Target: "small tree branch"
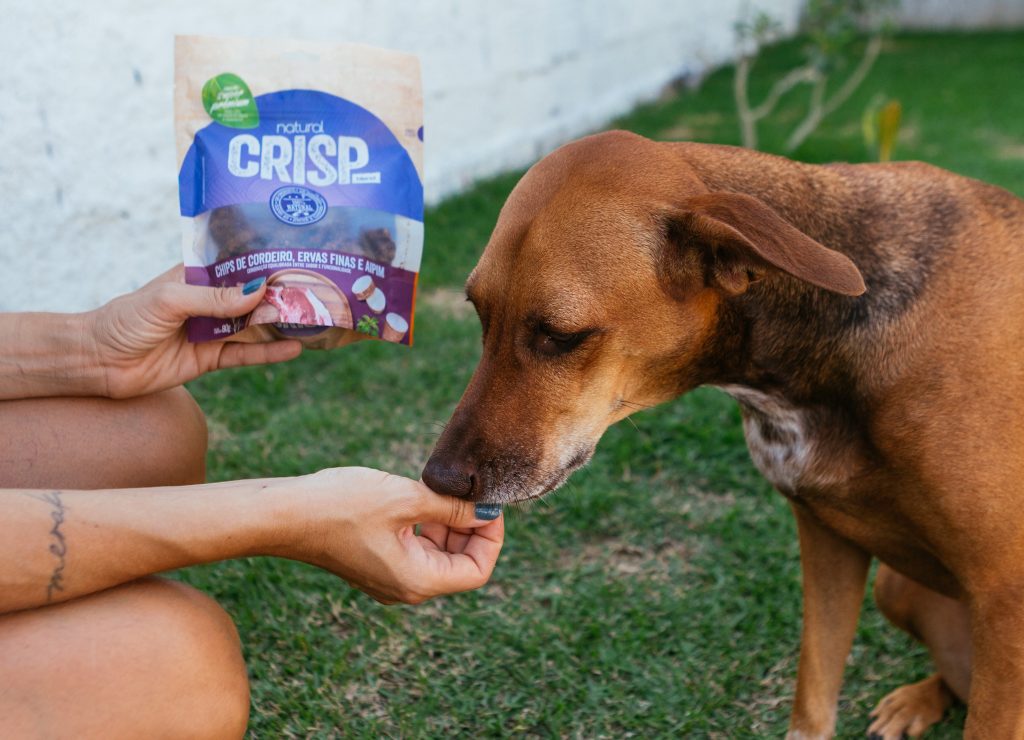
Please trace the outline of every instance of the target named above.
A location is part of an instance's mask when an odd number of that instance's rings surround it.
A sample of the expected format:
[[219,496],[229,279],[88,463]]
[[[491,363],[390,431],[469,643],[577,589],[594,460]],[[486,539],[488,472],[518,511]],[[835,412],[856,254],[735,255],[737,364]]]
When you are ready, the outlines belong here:
[[793,132],[786,143],[786,151],[790,152],[797,148],[819,125],[824,115],[823,99],[827,77],[822,75],[817,78],[812,89],[807,115]]
[[822,76],[817,80],[811,98],[811,105],[806,117],[788,139],[786,145],[786,151],[791,152],[798,148],[817,127],[825,117],[833,112],[847,100],[866,77],[880,53],[882,45],[882,36],[877,34],[870,38],[859,64],[843,84],[827,101],[823,101],[826,77]]
[[882,35],[874,35],[869,40],[862,58],[858,66],[843,85],[829,100],[824,106],[823,115],[829,115],[846,101],[866,77],[880,53],[882,46]]
[[752,149],[757,148],[756,121],[750,109],[747,86],[752,57],[743,54],[738,61],[734,77],[734,96],[741,127],[741,140],[744,147]]
[[815,70],[807,64],[793,69],[782,78],[775,82],[763,102],[755,108],[750,108],[748,88],[749,76],[754,59],[751,55],[744,55],[738,60],[734,80],[734,96],[740,121],[742,141],[744,147],[753,149],[757,147],[757,139],[756,122],[769,115],[774,109],[783,95],[801,83],[814,81],[816,77]]
[[765,100],[758,106],[751,111],[754,118],[758,120],[768,115],[775,107],[782,95],[783,95],[797,85],[804,82],[812,82],[815,78],[815,71],[807,64],[792,70],[774,84]]

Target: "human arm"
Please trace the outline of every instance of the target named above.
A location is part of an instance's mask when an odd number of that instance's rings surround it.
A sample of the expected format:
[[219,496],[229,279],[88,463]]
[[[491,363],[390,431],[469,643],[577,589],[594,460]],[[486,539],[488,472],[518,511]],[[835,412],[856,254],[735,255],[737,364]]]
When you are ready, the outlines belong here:
[[83,314],[33,313],[0,313],[0,339],[4,348],[0,355],[0,401],[5,400],[51,396],[101,396],[105,383],[104,374],[91,347]]
[[252,311],[264,296],[265,284],[244,295],[242,285],[225,289],[186,285],[181,264],[136,291],[113,300],[94,311],[79,314],[35,313],[0,314],[0,400],[53,396],[99,396],[123,398],[147,394],[174,387],[213,370],[230,367],[277,362],[294,358],[302,349],[294,339],[268,343],[207,342],[193,344],[187,341],[185,320],[191,316],[237,317]]
[[[301,477],[251,480],[189,486],[98,491],[0,490],[0,613],[41,606],[102,590],[149,574],[231,558],[268,555],[303,561],[328,570],[381,601],[416,603],[437,595],[479,587],[489,578],[503,541],[503,521],[476,519],[472,503],[433,493],[420,483],[367,468],[336,468]],[[423,534],[415,535],[414,525],[424,521]]]

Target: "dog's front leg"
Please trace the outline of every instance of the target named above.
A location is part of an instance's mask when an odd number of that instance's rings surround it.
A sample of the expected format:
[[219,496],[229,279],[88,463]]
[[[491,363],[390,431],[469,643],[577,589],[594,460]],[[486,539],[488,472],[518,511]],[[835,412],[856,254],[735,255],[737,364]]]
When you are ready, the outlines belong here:
[[844,666],[851,647],[864,594],[870,555],[866,552],[822,525],[813,515],[798,504],[793,504],[793,510],[797,520],[800,544],[803,590],[803,625],[795,700],[787,740],[830,738],[834,732],[837,704]]
[[1024,585],[994,589],[969,595],[971,620],[972,666],[967,718],[964,737],[973,740],[1024,738]]

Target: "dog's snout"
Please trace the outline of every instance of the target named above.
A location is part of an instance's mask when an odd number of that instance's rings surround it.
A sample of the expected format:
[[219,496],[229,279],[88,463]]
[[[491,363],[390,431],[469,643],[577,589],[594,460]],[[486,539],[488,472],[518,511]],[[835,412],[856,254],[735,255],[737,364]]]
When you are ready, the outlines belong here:
[[435,453],[429,459],[422,473],[422,479],[427,486],[436,492],[447,495],[465,498],[471,497],[474,491],[476,479],[476,469],[467,462],[448,459]]

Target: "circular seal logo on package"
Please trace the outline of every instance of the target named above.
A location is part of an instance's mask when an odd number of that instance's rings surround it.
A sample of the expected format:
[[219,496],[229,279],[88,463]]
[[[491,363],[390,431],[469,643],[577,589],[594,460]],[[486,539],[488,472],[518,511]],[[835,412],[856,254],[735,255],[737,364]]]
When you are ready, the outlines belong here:
[[326,215],[328,208],[325,198],[315,191],[301,186],[287,186],[276,189],[271,195],[269,204],[272,212],[277,219],[289,225],[300,226],[312,224],[320,220]]

